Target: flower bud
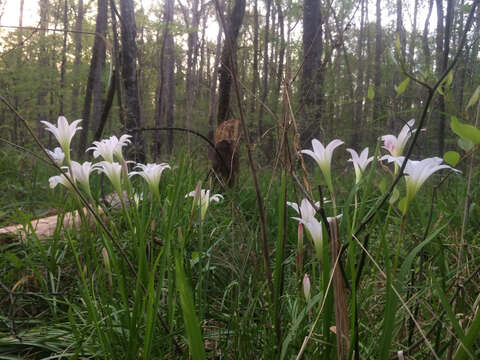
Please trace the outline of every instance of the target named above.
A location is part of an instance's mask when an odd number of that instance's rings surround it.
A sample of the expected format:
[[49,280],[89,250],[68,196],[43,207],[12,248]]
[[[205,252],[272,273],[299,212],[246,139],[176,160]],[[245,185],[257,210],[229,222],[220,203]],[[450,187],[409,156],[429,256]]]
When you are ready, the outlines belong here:
[[308,274],[305,274],[303,280],[303,290],[306,301],[309,302],[310,300],[310,295],[311,285],[310,280]]

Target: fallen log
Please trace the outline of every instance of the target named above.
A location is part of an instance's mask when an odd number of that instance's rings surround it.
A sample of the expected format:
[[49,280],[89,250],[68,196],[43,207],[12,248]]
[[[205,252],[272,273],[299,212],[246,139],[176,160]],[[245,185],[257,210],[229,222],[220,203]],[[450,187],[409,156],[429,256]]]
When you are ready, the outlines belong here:
[[[0,245],[20,241],[32,234],[32,230],[37,238],[42,241],[53,236],[57,228],[59,219],[59,214],[33,220],[28,224],[20,224],[8,226],[0,228]],[[82,220],[81,213],[78,211],[69,212],[63,215],[63,219],[62,228],[70,229],[73,228],[79,229]],[[113,209],[121,207],[118,194],[114,193],[106,196],[105,201]],[[94,225],[93,215],[85,207],[81,209],[90,226]],[[103,208],[99,207],[97,208],[98,214],[104,214]],[[126,193],[123,198],[127,198]]]

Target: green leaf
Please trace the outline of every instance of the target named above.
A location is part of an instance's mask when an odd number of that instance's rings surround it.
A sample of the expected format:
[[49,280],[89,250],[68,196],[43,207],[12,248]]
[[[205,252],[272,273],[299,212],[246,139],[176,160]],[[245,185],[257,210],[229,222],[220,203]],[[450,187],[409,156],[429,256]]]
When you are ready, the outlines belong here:
[[384,176],[378,185],[377,185],[382,195],[384,195],[386,193],[387,189],[387,181],[385,177]]
[[396,91],[398,95],[401,95],[406,89],[410,81],[410,79],[411,78],[407,77],[396,87]]
[[404,197],[399,201],[398,206],[399,210],[405,215],[408,209],[407,206],[408,206],[407,197]]
[[474,146],[474,143],[471,141],[463,138],[459,138],[457,143],[460,148],[466,152],[470,151]]
[[475,127],[471,125],[461,123],[456,117],[452,117],[450,125],[453,132],[462,138],[472,141],[475,144],[480,144],[480,130]]
[[175,264],[176,286],[180,296],[180,301],[188,342],[191,357],[195,360],[202,360],[206,359],[205,350],[199,321],[195,312],[195,306],[193,301],[193,297],[190,286],[185,273],[181,256],[177,253],[175,256]]
[[478,102],[480,95],[480,85],[479,85],[474,92],[471,97],[466,107],[466,109],[474,105]]
[[388,200],[390,205],[392,205],[399,199],[400,195],[400,194],[397,188],[395,187],[392,192],[392,194]]
[[367,95],[368,99],[373,100],[375,96],[375,92],[372,86],[371,85],[368,87],[368,91]]
[[449,151],[445,153],[443,157],[445,162],[450,165],[452,166],[456,166],[460,159],[460,155],[458,152],[454,151]]

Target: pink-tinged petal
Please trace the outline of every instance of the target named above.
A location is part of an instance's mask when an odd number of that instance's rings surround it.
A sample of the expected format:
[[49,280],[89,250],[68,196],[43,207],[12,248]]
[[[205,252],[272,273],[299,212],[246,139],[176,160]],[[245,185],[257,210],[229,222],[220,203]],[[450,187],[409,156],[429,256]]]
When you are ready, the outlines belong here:
[[311,285],[310,280],[307,273],[306,275],[305,273],[303,280],[303,290],[305,298],[308,302],[310,299]]
[[385,135],[381,137],[381,139],[384,143],[382,147],[383,148],[390,152],[393,156],[397,142],[397,138],[393,135]]

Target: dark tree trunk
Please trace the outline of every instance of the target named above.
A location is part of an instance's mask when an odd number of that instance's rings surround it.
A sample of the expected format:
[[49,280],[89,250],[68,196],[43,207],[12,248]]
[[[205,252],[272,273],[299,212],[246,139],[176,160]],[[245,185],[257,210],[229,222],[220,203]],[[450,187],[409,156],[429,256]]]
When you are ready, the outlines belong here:
[[430,20],[431,14],[432,13],[434,0],[429,0],[429,6],[427,15],[423,31],[422,39],[424,56],[425,56],[425,67],[427,71],[430,69],[432,63],[431,62],[431,53],[429,45],[428,37]]
[[64,0],[63,23],[64,31],[64,35],[62,49],[62,56],[60,74],[60,94],[59,99],[60,107],[59,111],[60,115],[64,115],[64,109],[65,87],[65,74],[66,60],[67,62],[66,55],[67,50],[68,28],[68,0]]
[[233,68],[232,60],[236,57],[237,43],[238,36],[245,12],[246,0],[235,0],[232,10],[228,18],[225,31],[228,34],[224,43],[221,59],[221,65],[219,71],[219,96],[218,103],[217,124],[219,125],[223,122],[229,120],[232,112],[230,103],[232,80],[231,72]]
[[[162,41],[160,53],[159,76],[159,80],[156,95],[155,122],[155,127],[173,126],[174,104],[174,74],[175,62],[174,43],[173,36],[170,30],[170,25],[173,21],[174,9],[174,0],[166,0],[164,10],[164,26],[162,36]],[[154,153],[155,158],[160,154],[163,144],[163,134],[159,131],[155,133],[155,149]],[[173,131],[168,131],[167,136],[167,152],[171,153],[173,146]]]
[[[90,120],[92,100],[97,96],[102,97],[101,90],[101,75],[105,61],[106,51],[106,47],[104,39],[100,36],[95,36],[94,44],[88,77],[82,114],[82,127],[79,144],[77,151],[77,158],[83,158],[87,146],[88,138],[91,127],[92,128]],[[106,36],[107,24],[107,19],[108,11],[107,0],[98,0],[96,24],[95,32],[103,36]],[[101,113],[101,106],[98,110],[94,105],[94,113],[99,110]],[[98,102],[100,100],[95,99],[94,102]]]
[[284,69],[285,53],[286,46],[285,37],[284,15],[282,7],[282,1],[277,0],[278,18],[278,24],[280,35],[280,43],[278,59],[277,74],[276,72],[277,79],[276,92],[275,103],[277,106],[279,100],[280,90],[282,85]]
[[[122,45],[121,49],[122,61],[122,76],[125,89],[125,99],[127,115],[127,129],[140,128],[142,124],[138,87],[136,66],[137,58],[136,35],[136,25],[133,0],[120,0],[121,26],[121,39]],[[143,132],[138,131],[133,134],[133,156],[135,161],[140,162],[145,162],[145,145]]]
[[244,16],[246,4],[246,0],[235,0],[231,12],[228,17],[225,32],[225,40],[222,52],[221,61],[221,65],[219,71],[219,94],[217,120],[218,125],[215,137],[215,145],[218,151],[221,155],[221,159],[215,154],[212,162],[214,171],[218,172],[225,183],[232,185],[238,173],[238,155],[235,147],[238,133],[238,120],[230,120],[232,112],[231,107],[231,90],[233,79],[231,72],[237,70],[235,64],[236,60],[237,40]]
[[253,66],[252,93],[252,100],[250,108],[251,113],[254,114],[256,110],[256,105],[258,100],[257,97],[257,91],[259,80],[258,58],[259,46],[259,30],[258,7],[258,0],[254,0],[253,17]]
[[382,40],[381,12],[381,0],[376,0],[376,31],[375,58],[374,62],[375,64],[374,85],[375,95],[373,109],[373,120],[375,121],[380,115],[383,98],[380,87],[381,83],[381,56],[383,51]]
[[263,133],[263,123],[264,111],[267,99],[268,91],[268,73],[269,65],[268,63],[269,59],[268,48],[269,42],[270,22],[271,0],[266,0],[266,17],[265,32],[263,54],[263,60],[262,83],[262,92],[258,118],[258,137],[260,138]]
[[361,7],[360,32],[359,33],[357,48],[358,70],[357,80],[354,98],[356,99],[355,105],[353,131],[352,141],[352,145],[356,148],[359,144],[361,137],[361,132],[363,120],[363,112],[364,88],[364,58],[363,53],[365,33],[365,22],[366,0],[362,0]]
[[[39,30],[40,37],[39,56],[39,63],[41,68],[46,69],[48,66],[48,56],[46,44],[46,30],[45,30],[48,26],[48,20],[49,16],[48,12],[49,6],[49,0],[40,0],[40,26],[41,30]],[[39,137],[43,138],[45,133],[44,128],[39,121],[46,120],[46,101],[47,91],[43,82],[39,83],[39,88],[37,98],[37,102],[39,110],[39,115],[37,123],[37,129]],[[47,120],[54,121],[49,119]]]
[[[443,50],[440,55],[441,57],[441,64],[439,74],[443,74],[447,69],[448,65],[448,61],[450,50],[450,44],[451,32],[454,14],[454,0],[448,0],[447,7],[447,11],[445,19],[445,26],[443,30]],[[445,114],[446,110],[445,99],[443,96],[439,96],[439,112],[440,110],[439,118],[438,141],[438,155],[443,156],[445,145],[445,128],[446,118]],[[440,1],[437,1],[437,6],[438,6]]]
[[[19,9],[19,23],[18,21],[19,28],[17,32],[18,37],[17,40],[17,46],[20,48],[23,42],[23,28],[22,30],[23,22],[24,0],[20,0]],[[12,141],[16,144],[19,140],[23,142],[20,129],[18,126],[18,120],[14,114],[13,120],[12,137]],[[21,68],[23,61],[22,55],[22,51],[18,51],[18,54],[16,60],[16,64],[17,70]],[[19,107],[19,96],[17,91],[14,98],[15,109]]]
[[73,117],[77,119],[79,91],[80,86],[79,75],[81,62],[82,42],[82,36],[80,32],[82,31],[83,25],[84,10],[83,7],[83,0],[78,0],[77,17],[76,15],[75,29],[76,33],[73,34],[75,46],[74,58],[73,73],[72,71],[73,78],[72,99],[71,112]]
[[306,146],[311,139],[318,136],[319,126],[323,126],[321,114],[323,103],[323,96],[322,92],[323,82],[322,66],[323,40],[322,15],[319,0],[304,0],[303,13],[303,66],[301,86],[301,104],[303,111],[305,124],[301,133],[302,145]]
[[121,66],[120,45],[118,33],[117,20],[117,13],[115,5],[115,0],[110,0],[111,19],[112,23],[113,45],[113,59],[112,59],[115,71],[114,72],[115,89],[117,96],[117,103],[119,111],[118,114],[120,121],[122,125],[122,131],[126,130],[125,110],[123,104],[123,90],[121,85],[120,72]]
[[[215,52],[215,56],[213,73],[210,88],[209,96],[210,100],[209,105],[209,117],[208,136],[212,141],[214,137],[215,124],[217,99],[216,94],[218,78],[220,59],[221,55],[222,35],[222,28],[220,25],[219,31],[217,36],[217,40]],[[223,17],[225,4],[224,0],[220,4],[220,11]],[[221,25],[221,20],[217,22]]]
[[323,95],[321,94],[323,82],[322,66],[323,39],[322,16],[319,0],[304,0],[303,7],[303,64],[301,91],[301,103],[305,120],[305,124],[301,133],[302,145],[306,146],[310,140],[318,135],[319,126],[323,126],[321,116]]
[[[192,124],[193,109],[195,105],[195,75],[197,63],[198,33],[197,33],[200,21],[199,2],[198,0],[192,0],[191,19],[189,15],[189,9],[184,9],[185,17],[185,21],[189,30],[187,38],[187,66],[185,80],[186,97],[185,98],[185,112],[184,125],[191,128]],[[187,134],[187,143],[189,143],[189,134]]]

